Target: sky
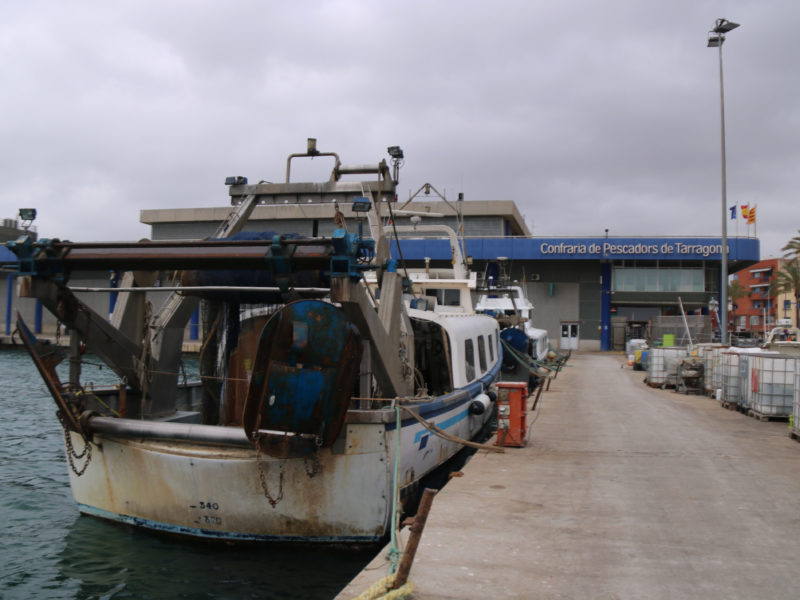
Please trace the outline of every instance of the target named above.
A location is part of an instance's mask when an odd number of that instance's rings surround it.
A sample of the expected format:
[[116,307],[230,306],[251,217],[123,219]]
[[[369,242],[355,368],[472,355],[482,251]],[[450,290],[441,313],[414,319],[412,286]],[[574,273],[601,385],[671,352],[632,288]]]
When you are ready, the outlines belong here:
[[[305,151],[307,137],[316,137],[319,151],[336,151],[344,163],[374,163],[387,158],[386,147],[400,145],[405,153],[398,190],[401,201],[428,181],[450,199],[515,201],[534,236],[554,236],[646,236],[720,236],[722,221],[719,51],[706,45],[708,32],[721,17],[742,25],[728,35],[722,51],[725,97],[727,204],[757,205],[757,227],[728,219],[728,235],[758,235],[762,258],[781,255],[781,247],[800,231],[800,203],[795,183],[800,171],[800,46],[794,38],[800,26],[800,4],[793,0],[660,0],[380,1],[118,0],[114,2],[26,0],[0,4],[0,218],[15,218],[20,207],[36,207],[39,236],[77,241],[133,240],[150,236],[149,228],[139,222],[141,209],[226,206],[225,176],[242,175],[252,180],[283,181],[287,154]],[[326,180],[332,165],[321,158],[292,171],[300,179]]]

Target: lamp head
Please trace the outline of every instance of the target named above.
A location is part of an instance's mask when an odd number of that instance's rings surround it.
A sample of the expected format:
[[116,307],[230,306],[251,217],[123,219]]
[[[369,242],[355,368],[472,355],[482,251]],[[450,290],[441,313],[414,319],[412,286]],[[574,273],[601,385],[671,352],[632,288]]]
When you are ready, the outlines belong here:
[[34,208],[19,208],[19,216],[22,221],[31,222],[35,220],[37,215],[37,210]]
[[387,151],[393,159],[404,159],[404,154],[402,150],[399,146],[392,146],[387,148]]
[[727,19],[721,19],[717,19],[715,28],[712,30],[716,33],[727,33],[734,29],[739,27],[740,24],[728,21]]

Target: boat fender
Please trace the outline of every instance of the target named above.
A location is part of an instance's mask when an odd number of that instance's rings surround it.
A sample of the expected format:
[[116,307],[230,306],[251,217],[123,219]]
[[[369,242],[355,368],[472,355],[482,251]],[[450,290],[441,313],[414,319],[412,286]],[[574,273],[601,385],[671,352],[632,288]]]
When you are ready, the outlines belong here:
[[486,393],[488,396],[491,402],[495,402],[497,397],[496,391],[495,390],[491,390]]
[[489,407],[491,401],[489,396],[485,394],[480,394],[474,398],[470,405],[469,409],[469,413],[473,415],[480,415],[484,413]]

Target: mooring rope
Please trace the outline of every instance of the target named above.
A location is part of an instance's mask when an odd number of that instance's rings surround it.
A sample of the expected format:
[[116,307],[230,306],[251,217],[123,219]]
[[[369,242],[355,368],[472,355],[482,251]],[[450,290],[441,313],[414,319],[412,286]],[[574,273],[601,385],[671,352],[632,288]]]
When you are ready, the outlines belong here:
[[396,404],[395,408],[396,418],[395,441],[395,456],[393,474],[393,493],[392,508],[391,531],[391,543],[387,558],[390,560],[390,575],[394,575],[398,566],[401,552],[397,546],[397,534],[398,500],[399,495],[398,480],[399,467],[401,444],[400,445],[401,429],[400,406]]
[[411,598],[415,589],[413,583],[409,580],[404,585],[397,589],[392,589],[394,582],[395,574],[391,574],[377,581],[361,594],[353,600],[399,600]]
[[504,449],[501,447],[469,441],[447,433],[439,428],[434,424],[421,417],[409,408],[405,406],[398,405],[398,407],[403,409],[423,425],[427,430],[441,438],[451,442],[478,449],[500,453],[504,453]]
[[412,581],[407,581],[397,589],[393,589],[394,581],[402,552],[398,545],[398,540],[397,536],[398,528],[397,524],[399,508],[399,471],[401,444],[400,440],[401,434],[401,428],[400,405],[396,404],[395,409],[396,426],[395,431],[395,457],[393,471],[392,517],[391,522],[390,547],[386,557],[390,564],[389,574],[373,584],[354,600],[399,600],[410,598],[415,590]]

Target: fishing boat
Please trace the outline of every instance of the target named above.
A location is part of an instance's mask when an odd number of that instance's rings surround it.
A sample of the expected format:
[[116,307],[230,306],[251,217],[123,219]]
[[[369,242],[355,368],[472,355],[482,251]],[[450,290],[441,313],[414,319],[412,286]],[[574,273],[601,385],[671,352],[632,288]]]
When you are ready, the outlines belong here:
[[548,369],[542,367],[550,358],[551,350],[547,330],[536,328],[533,323],[533,305],[520,285],[512,282],[504,270],[504,258],[488,263],[483,284],[475,291],[478,298],[475,307],[476,313],[489,315],[498,320],[501,330],[501,342],[505,349],[501,368],[503,380],[527,382],[531,390],[535,388],[538,382],[548,375]]
[[511,285],[501,288],[492,288],[484,290],[475,306],[476,312],[491,315],[498,319],[503,329],[517,329],[524,333],[525,346],[524,351],[530,356],[539,361],[545,361],[550,350],[549,337],[547,330],[536,328],[533,324],[533,305],[518,285]]
[[[249,184],[244,176],[226,179],[233,210],[210,240],[82,243],[24,239],[8,245],[19,258],[19,295],[36,298],[70,330],[69,380],[62,382],[57,372],[58,349],[35,338],[19,316],[18,329],[51,394],[64,430],[70,485],[81,513],[174,534],[225,540],[357,543],[380,541],[387,533],[398,498],[409,497],[422,477],[443,464],[486,427],[493,412],[501,352],[497,320],[477,314],[466,304],[456,311],[422,289],[426,282],[412,279],[392,254],[382,224],[387,204],[395,198],[398,164],[342,165],[337,154],[320,152],[309,142],[308,151],[288,156],[285,182]],[[336,227],[331,237],[241,233],[255,205],[274,208],[297,202],[336,203]],[[199,306],[204,317],[199,382],[183,381],[180,367],[184,330]],[[119,377],[118,386],[87,390],[80,384],[80,362],[85,353],[98,357]],[[293,159],[330,157],[335,164],[328,182],[291,182]],[[91,271],[123,273],[117,289],[71,285],[71,274]],[[85,296],[103,291],[118,294],[111,318],[93,309]],[[455,277],[447,284],[467,301],[469,286]]]

